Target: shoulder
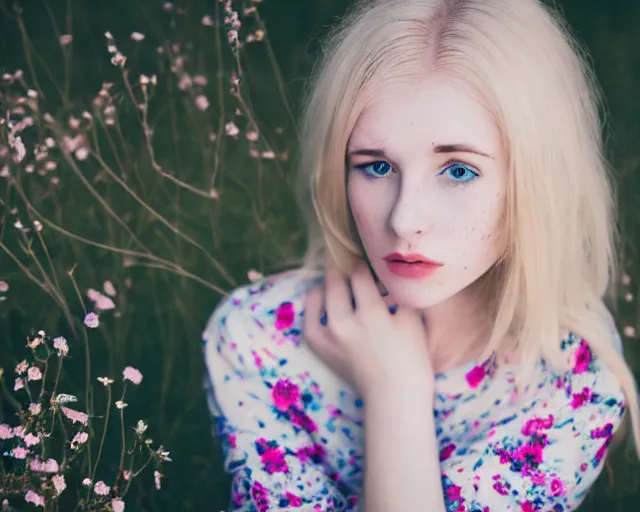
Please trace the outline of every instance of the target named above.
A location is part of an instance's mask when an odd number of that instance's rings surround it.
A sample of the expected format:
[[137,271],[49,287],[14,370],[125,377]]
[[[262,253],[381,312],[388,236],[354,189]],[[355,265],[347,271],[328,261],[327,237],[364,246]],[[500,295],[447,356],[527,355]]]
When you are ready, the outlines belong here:
[[299,268],[263,277],[258,281],[236,288],[216,306],[207,324],[202,336],[205,347],[206,358],[208,363],[221,356],[234,368],[239,371],[259,368],[271,362],[275,364],[293,350],[299,347],[305,296],[308,290],[323,281],[323,273]]

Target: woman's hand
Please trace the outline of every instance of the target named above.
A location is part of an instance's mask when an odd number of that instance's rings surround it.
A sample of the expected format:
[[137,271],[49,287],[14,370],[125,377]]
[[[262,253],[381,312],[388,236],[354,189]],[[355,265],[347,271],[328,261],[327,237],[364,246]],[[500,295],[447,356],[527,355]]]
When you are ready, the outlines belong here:
[[[324,285],[311,289],[306,296],[303,326],[303,333],[315,353],[336,373],[355,388],[364,400],[375,393],[420,387],[422,392],[432,393],[433,375],[425,334],[425,328],[422,315],[418,311],[399,307],[392,314],[376,285],[367,264],[363,261],[358,263],[351,277],[351,286],[333,262],[328,259]],[[326,307],[327,325],[320,323]],[[352,294],[356,307],[352,308]]]

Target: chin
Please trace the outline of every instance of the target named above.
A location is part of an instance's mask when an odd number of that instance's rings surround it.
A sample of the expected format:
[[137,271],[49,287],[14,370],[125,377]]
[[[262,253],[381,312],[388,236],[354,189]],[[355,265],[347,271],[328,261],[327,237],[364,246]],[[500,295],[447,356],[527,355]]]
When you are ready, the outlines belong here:
[[452,297],[455,293],[439,289],[434,289],[423,283],[416,283],[417,286],[409,286],[405,284],[396,282],[385,288],[389,291],[390,296],[400,307],[404,307],[412,309],[426,309],[437,305]]

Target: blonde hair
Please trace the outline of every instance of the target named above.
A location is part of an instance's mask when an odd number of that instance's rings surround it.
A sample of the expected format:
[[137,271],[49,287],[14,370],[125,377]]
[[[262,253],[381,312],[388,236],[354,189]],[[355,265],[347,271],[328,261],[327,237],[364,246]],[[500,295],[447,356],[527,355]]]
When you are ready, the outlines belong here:
[[433,70],[466,83],[499,125],[510,161],[504,217],[507,245],[505,255],[483,279],[494,299],[489,305],[492,324],[486,355],[499,347],[506,334],[516,333],[525,364],[542,357],[558,369],[564,363],[558,339],[568,330],[588,340],[591,349],[620,378],[631,416],[636,447],[640,455],[640,416],[633,374],[612,343],[617,331],[603,300],[615,268],[614,200],[603,151],[599,106],[603,104],[595,77],[561,17],[535,0],[376,0],[358,2],[329,35],[308,93],[301,132],[300,203],[307,216],[309,239],[304,268],[322,269],[326,249],[346,274],[364,253],[347,203],[345,161],[347,141],[361,112],[383,83],[419,77]]

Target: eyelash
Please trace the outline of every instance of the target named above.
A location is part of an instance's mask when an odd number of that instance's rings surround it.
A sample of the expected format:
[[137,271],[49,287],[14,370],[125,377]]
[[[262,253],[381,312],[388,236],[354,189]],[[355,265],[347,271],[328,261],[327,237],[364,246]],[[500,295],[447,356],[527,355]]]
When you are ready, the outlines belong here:
[[[464,180],[458,180],[451,178],[451,183],[453,186],[457,186],[472,182],[479,177],[480,173],[467,163],[455,160],[451,160],[445,164],[443,170],[439,172],[438,176],[440,176],[449,170],[456,167],[461,167],[473,174],[471,178]],[[392,169],[394,168],[387,162],[381,160],[363,164],[355,165],[354,167],[362,171],[368,178],[376,180],[381,179],[388,179],[389,175],[379,176],[367,172],[367,168],[377,164],[383,163],[388,165]]]

